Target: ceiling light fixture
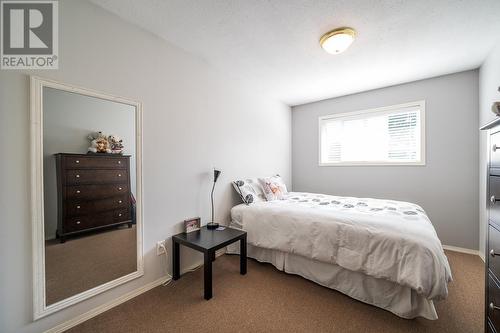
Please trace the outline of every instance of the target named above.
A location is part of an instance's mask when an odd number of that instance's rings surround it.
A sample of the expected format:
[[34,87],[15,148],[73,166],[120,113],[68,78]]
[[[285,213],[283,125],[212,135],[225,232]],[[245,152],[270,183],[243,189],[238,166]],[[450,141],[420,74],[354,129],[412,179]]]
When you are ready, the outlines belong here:
[[338,54],[344,52],[353,42],[356,36],[355,29],[345,27],[341,28],[335,29],[324,34],[320,39],[320,44],[323,49],[327,52],[331,54]]

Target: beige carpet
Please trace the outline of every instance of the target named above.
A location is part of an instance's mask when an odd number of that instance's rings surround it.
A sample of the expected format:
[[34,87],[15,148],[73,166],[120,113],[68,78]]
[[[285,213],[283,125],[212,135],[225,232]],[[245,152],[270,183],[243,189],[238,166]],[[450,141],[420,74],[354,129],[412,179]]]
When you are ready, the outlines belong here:
[[483,331],[483,303],[484,267],[480,257],[452,252],[447,252],[455,280],[449,285],[450,293],[448,299],[437,304],[438,320],[430,321],[421,318],[412,320],[402,319],[388,312],[352,299],[340,293],[323,287],[299,277],[278,271],[273,266],[249,260],[247,276],[239,275],[239,257],[226,255],[217,259],[214,265],[214,298],[208,302],[203,299],[203,269],[188,273],[166,287],[158,287],[73,328],[70,332],[275,332],[379,332],[388,333],[403,332],[478,333]]
[[81,234],[81,236],[68,238],[64,244],[56,240],[47,241],[45,250],[46,288],[46,304],[51,304],[133,272],[136,270],[137,257],[136,252],[136,230],[135,225],[131,228],[125,226],[94,233]]

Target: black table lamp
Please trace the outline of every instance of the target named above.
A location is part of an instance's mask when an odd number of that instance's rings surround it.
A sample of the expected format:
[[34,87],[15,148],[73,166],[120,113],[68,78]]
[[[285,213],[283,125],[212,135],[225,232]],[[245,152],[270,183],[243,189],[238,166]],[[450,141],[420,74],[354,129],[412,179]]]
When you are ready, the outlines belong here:
[[211,193],[211,209],[212,207],[211,216],[211,222],[207,223],[207,228],[210,229],[215,229],[219,227],[219,224],[214,222],[214,200],[213,196],[216,182],[222,171],[214,169],[214,178],[213,185]]

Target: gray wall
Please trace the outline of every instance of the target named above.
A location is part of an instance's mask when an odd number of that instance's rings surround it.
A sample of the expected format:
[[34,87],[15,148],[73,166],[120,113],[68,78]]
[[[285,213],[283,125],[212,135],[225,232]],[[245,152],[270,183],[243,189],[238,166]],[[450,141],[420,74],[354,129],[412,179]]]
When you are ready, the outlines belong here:
[[[200,215],[205,224],[210,214],[211,167],[217,166],[223,171],[216,188],[217,219],[227,223],[230,208],[238,200],[229,182],[235,178],[268,175],[279,173],[290,187],[291,172],[290,167],[291,120],[290,107],[266,97],[265,92],[232,78],[230,73],[223,73],[213,70],[206,62],[191,55],[85,1],[66,1],[59,1],[60,14],[60,69],[52,71],[32,71],[33,74],[141,101],[144,108],[143,138],[144,210],[144,234],[145,276],[32,323],[32,259],[29,193],[29,87],[28,71],[0,71],[0,144],[2,160],[0,164],[0,222],[2,227],[0,233],[0,332],[41,332],[157,279],[170,270],[170,252],[167,259],[155,255],[156,242],[182,230],[182,219]],[[181,255],[184,268],[202,262],[200,254],[183,248]]]
[[[292,108],[292,176],[293,190],[326,193],[335,195],[383,198],[414,202],[420,205],[425,209],[433,223],[443,244],[473,249],[478,249],[478,190],[477,185],[478,161],[478,71],[468,71],[460,73],[390,87],[298,106]],[[426,99],[426,166],[382,166],[318,167],[318,116],[373,108],[409,102]]]
[[[479,114],[479,124],[484,125],[492,120],[496,117],[491,111],[492,102],[496,101],[500,101],[500,93],[498,90],[500,86],[500,42],[496,48],[492,51],[480,68],[479,75],[479,103],[480,107]],[[480,158],[479,167],[479,216],[480,220],[479,227],[479,248],[483,255],[485,250],[485,240],[487,221],[488,217],[487,210],[487,173],[486,175],[488,154],[489,149],[487,146],[487,132],[482,130],[480,134],[479,151]]]
[[57,187],[55,153],[86,153],[90,144],[88,135],[97,131],[101,131],[105,134],[119,136],[123,141],[124,147],[123,154],[130,155],[131,193],[136,196],[135,180],[136,176],[135,157],[135,107],[129,105],[46,87],[43,90],[43,127],[44,140],[43,144],[44,166],[44,209],[45,239],[54,239],[57,226]]

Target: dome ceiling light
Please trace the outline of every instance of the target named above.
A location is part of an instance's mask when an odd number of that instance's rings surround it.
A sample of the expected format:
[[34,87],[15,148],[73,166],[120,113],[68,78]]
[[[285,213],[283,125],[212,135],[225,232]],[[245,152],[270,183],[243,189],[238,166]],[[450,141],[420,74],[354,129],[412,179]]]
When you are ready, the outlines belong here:
[[320,39],[320,44],[323,49],[327,52],[331,54],[339,54],[345,51],[353,42],[356,36],[355,29],[345,27],[332,30],[324,34]]

